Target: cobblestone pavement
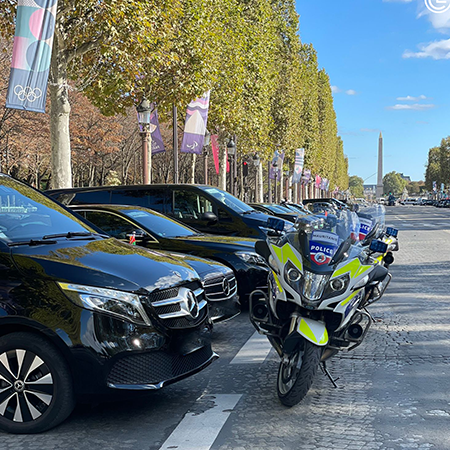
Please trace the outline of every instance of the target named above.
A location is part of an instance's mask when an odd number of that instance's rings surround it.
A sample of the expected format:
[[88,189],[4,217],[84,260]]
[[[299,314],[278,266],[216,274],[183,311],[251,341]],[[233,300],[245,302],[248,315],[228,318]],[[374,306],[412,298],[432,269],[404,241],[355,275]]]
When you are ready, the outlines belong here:
[[[56,429],[38,436],[13,436],[0,433],[0,450],[56,449],[139,449],[158,450],[188,412],[196,416],[213,407],[215,396],[221,394],[243,394],[211,446],[202,446],[201,439],[188,449],[237,450],[251,449],[354,450],[384,450],[419,449],[450,450],[450,383],[449,378],[450,352],[450,211],[421,207],[396,207],[390,209],[388,222],[400,228],[401,249],[392,268],[393,280],[382,300],[370,308],[376,320],[363,344],[354,351],[338,355],[329,362],[329,370],[338,380],[339,389],[335,389],[324,375],[319,372],[311,390],[303,402],[292,408],[282,407],[277,398],[275,385],[279,359],[273,351],[261,364],[229,364],[254,331],[245,314],[215,328],[214,346],[221,358],[206,370],[188,379],[152,394],[90,407],[80,405],[69,419]],[[173,446],[179,450],[187,450],[182,446]]]

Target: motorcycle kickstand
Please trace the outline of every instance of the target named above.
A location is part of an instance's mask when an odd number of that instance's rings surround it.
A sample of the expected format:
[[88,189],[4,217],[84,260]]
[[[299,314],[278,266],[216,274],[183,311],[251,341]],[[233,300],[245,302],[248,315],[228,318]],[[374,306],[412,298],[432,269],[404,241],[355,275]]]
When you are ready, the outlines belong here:
[[327,377],[331,382],[333,384],[334,388],[339,388],[339,386],[335,383],[340,379],[339,377],[334,379],[328,370],[326,364],[325,360],[324,362],[322,362],[320,366],[322,371]]

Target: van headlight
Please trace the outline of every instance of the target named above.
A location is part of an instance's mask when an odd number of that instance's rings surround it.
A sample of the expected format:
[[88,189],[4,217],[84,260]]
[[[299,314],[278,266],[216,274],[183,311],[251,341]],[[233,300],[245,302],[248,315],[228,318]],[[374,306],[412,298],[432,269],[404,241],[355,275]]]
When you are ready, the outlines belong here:
[[138,295],[127,292],[89,286],[67,283],[56,282],[65,294],[72,302],[81,307],[90,310],[103,312],[132,322],[141,325],[152,325],[144,309]]
[[248,263],[253,264],[261,265],[265,265],[267,264],[265,260],[262,256],[255,252],[252,252],[240,251],[235,253],[240,259]]

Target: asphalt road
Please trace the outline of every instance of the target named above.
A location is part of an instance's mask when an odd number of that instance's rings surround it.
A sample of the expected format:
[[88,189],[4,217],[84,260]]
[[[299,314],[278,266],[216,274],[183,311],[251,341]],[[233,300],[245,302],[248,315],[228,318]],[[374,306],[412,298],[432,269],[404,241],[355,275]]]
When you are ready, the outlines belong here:
[[256,336],[246,314],[214,328],[214,349],[222,357],[203,372],[157,392],[93,406],[78,405],[71,417],[58,428],[37,436],[17,436],[0,434],[0,450],[55,449],[67,450],[128,449],[146,450],[175,449],[179,450],[308,449],[386,450],[425,449],[450,450],[450,381],[449,376],[450,354],[450,210],[415,206],[388,207],[387,223],[400,229],[400,251],[392,268],[393,280],[384,298],[370,309],[376,320],[363,345],[353,352],[339,354],[329,362],[329,369],[338,380],[339,389],[335,389],[323,374],[319,373],[306,399],[299,405],[289,409],[279,404],[275,387],[278,359],[264,338]]

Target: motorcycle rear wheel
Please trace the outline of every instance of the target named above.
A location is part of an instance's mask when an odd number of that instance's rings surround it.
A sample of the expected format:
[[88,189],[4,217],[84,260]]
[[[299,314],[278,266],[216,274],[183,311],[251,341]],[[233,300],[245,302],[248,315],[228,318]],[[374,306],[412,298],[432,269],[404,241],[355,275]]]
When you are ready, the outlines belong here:
[[305,397],[311,386],[318,369],[322,352],[322,348],[315,345],[310,342],[305,340],[302,346],[299,346],[296,351],[286,360],[282,360],[279,367],[277,382],[277,390],[278,396],[282,404],[291,407],[299,403]]

